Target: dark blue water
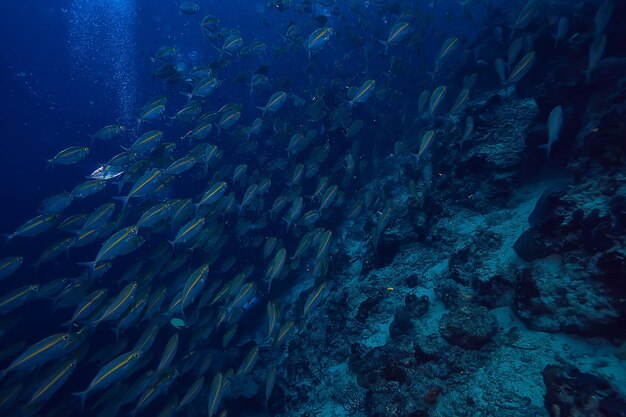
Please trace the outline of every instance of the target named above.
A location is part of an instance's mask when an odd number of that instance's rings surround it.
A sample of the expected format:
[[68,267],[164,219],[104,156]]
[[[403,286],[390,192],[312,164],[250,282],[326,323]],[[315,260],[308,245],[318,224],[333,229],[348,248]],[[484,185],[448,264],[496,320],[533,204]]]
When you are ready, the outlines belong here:
[[[488,1],[198,1],[199,10],[187,16],[174,1],[88,0],[0,4],[0,159],[0,232],[15,235],[0,250],[0,262],[12,256],[25,257],[20,269],[0,280],[0,416],[171,415],[195,381],[204,378],[200,393],[176,415],[251,415],[312,416],[525,416],[624,415],[624,278],[626,190],[623,177],[624,147],[624,30],[619,25],[626,8],[618,1],[508,3]],[[170,154],[148,152],[131,157],[147,166],[124,185],[112,180],[103,191],[84,199],[74,198],[56,222],[115,201],[115,213],[94,242],[81,248],[73,241],[61,255],[33,267],[44,250],[79,231],[20,232],[19,226],[41,214],[43,199],[72,189],[115,155],[125,151],[144,132],[162,130],[164,141],[175,145]],[[160,224],[135,231],[144,242],[131,253],[110,257],[111,269],[97,280],[85,265],[103,252],[112,234],[136,224],[147,208],[188,198],[194,204],[218,181],[225,181],[228,189],[219,202],[194,209],[178,224],[169,215]],[[196,157],[196,166],[182,174],[157,178],[165,190],[121,202],[142,175],[188,155]],[[208,66],[222,85],[206,97],[198,97],[202,110],[188,123],[174,118],[190,101],[194,66]],[[168,290],[156,315],[136,321],[116,338],[113,329],[142,297],[154,296],[162,287]],[[132,353],[139,336],[153,323],[161,327],[153,346],[128,370],[112,362]],[[102,308],[68,328],[62,326],[86,297],[100,288],[108,290]],[[151,377],[139,397],[128,398],[130,387],[161,362],[169,339],[176,334],[180,341],[171,363]],[[35,342],[67,330],[80,347],[55,354],[51,345],[21,357]],[[106,307],[114,305],[130,280],[138,284],[118,319],[97,323]],[[48,160],[69,146],[89,146],[89,156],[71,165],[48,164]],[[13,307],[12,293],[35,283],[42,289],[62,278],[58,288]],[[165,114],[154,122],[138,121],[145,104],[157,97],[167,97]],[[201,113],[211,120],[211,134],[192,145],[183,137],[198,124]],[[171,245],[184,224],[202,217],[205,223],[197,237]],[[327,26],[334,34],[320,50],[309,51],[308,35]],[[220,109],[227,105],[242,113],[235,127],[219,130]],[[113,123],[125,126],[126,132],[109,142],[92,136]],[[272,93],[284,91],[289,99],[276,111],[261,112]],[[242,37],[244,49],[231,54],[220,50],[231,32]],[[419,95],[446,86],[434,109],[432,98],[419,114]],[[365,100],[351,100],[366,80],[376,80],[375,93]],[[269,189],[244,206],[245,191],[270,179]],[[207,14],[218,18],[217,31],[204,38],[200,23]],[[153,59],[161,46],[176,46],[176,58],[166,63]],[[253,73],[266,75],[270,87],[251,93],[249,84]],[[171,305],[197,284],[201,290],[181,311]],[[249,350],[259,348],[252,371],[236,375]],[[55,385],[64,363],[75,358],[76,370],[63,384]],[[325,177],[338,191],[311,198],[319,180]],[[296,132],[311,138],[302,152],[287,150]],[[408,22],[406,35],[384,47],[396,23]],[[179,78],[161,79],[156,72],[169,63],[176,66]],[[222,157],[210,162],[197,146],[216,145]],[[560,45],[553,46],[560,17],[569,21]],[[211,267],[199,285],[191,274],[204,263]],[[261,131],[247,139],[245,129],[262,116]],[[457,109],[450,110],[465,87],[470,98]],[[549,159],[541,145],[557,130]],[[235,166],[248,165],[242,181],[232,179]],[[266,45],[263,53],[245,53],[254,41]],[[314,212],[320,219],[308,226],[300,215]],[[316,169],[294,184],[293,171]],[[91,390],[83,411],[76,392]],[[455,45],[436,67],[445,41]],[[279,197],[287,201],[277,215],[270,210]],[[44,401],[32,399],[41,389],[54,394]],[[498,79],[496,59],[502,59],[506,78]],[[352,138],[346,135],[353,122],[364,123]],[[290,209],[301,200],[302,211],[290,220]],[[209,355],[214,359],[202,375],[198,370]],[[295,252],[308,238],[313,242],[301,255]],[[276,238],[276,247],[263,254],[269,238]],[[550,119],[559,105],[563,113],[559,122]],[[277,374],[273,391],[267,384],[274,368]],[[288,39],[288,29],[298,26],[297,38]],[[516,40],[520,50],[505,64]],[[185,327],[176,329],[172,319],[184,319]],[[89,389],[99,371],[107,376]],[[162,272],[183,258],[177,271]],[[598,53],[587,83],[584,75]],[[469,119],[475,129],[463,137]],[[232,208],[222,206],[232,192]],[[223,338],[236,328],[229,343]]]

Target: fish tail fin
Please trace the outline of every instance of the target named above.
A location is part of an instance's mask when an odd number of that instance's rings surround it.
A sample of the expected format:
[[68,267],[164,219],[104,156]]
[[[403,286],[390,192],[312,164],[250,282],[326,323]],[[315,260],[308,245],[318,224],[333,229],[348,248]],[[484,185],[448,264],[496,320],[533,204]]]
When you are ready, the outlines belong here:
[[93,262],[79,262],[78,265],[88,267],[89,271],[88,270],[90,279],[92,277],[95,270],[96,263],[98,263],[95,261],[91,261]]
[[124,182],[122,181],[115,181],[111,183],[114,184],[118,186],[118,192],[121,192]]
[[551,159],[550,158],[551,152],[551,143],[549,142],[544,144],[539,145],[539,148],[545,149],[546,151],[547,156],[547,160]]
[[41,159],[46,162],[46,165],[45,172],[49,171],[53,166],[52,161],[53,163],[53,159],[49,159],[43,158]]
[[13,234],[2,234],[2,236],[4,240],[4,245],[6,245],[13,239],[15,235]]
[[81,399],[81,412],[85,411],[84,410],[87,398],[89,392],[87,391],[83,391],[81,392],[76,392],[71,395],[73,395]]
[[129,200],[129,197],[127,196],[116,196],[112,198],[114,199],[122,202],[122,209],[123,211],[126,207]]

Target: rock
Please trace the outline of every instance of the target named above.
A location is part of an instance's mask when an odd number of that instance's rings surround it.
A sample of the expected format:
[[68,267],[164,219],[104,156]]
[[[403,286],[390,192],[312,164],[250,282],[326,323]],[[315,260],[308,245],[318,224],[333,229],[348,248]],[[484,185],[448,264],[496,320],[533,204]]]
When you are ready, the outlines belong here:
[[494,316],[485,307],[473,305],[466,305],[455,309],[443,316],[439,323],[439,331],[443,338],[452,344],[467,349],[479,349],[493,337],[497,330],[497,323]]
[[558,273],[554,272],[549,265],[539,264],[520,271],[513,305],[513,309],[522,322],[532,329],[552,333],[562,331],[583,336],[599,336],[613,338],[624,334],[621,311],[611,292],[600,279],[592,279],[591,275],[575,266],[563,265]]
[[556,252],[556,249],[552,247],[544,240],[539,232],[534,229],[528,229],[520,235],[514,244],[514,249],[517,255],[522,259],[528,262],[546,257],[551,254]]
[[626,398],[622,395],[603,378],[590,374],[581,372],[575,368],[548,365],[542,373],[546,387],[545,402],[546,409],[550,411],[552,416],[558,415],[563,416],[583,416],[626,417]]
[[424,315],[428,311],[429,307],[429,301],[428,297],[424,295],[420,297],[416,295],[411,293],[405,297],[405,308],[410,315],[412,319],[418,318]]

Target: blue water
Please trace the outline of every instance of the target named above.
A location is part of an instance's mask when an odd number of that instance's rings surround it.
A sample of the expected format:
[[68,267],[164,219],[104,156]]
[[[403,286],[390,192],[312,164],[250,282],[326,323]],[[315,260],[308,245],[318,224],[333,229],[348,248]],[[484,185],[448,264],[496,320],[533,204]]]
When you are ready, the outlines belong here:
[[[359,1],[198,1],[199,12],[186,16],[175,1],[70,0],[28,3],[12,1],[0,3],[0,89],[3,93],[0,108],[0,232],[17,235],[0,249],[0,262],[11,256],[24,256],[22,267],[0,281],[0,416],[114,416],[169,415],[198,378],[205,378],[200,394],[177,415],[236,415],[331,416],[568,415],[568,401],[551,395],[568,387],[546,367],[557,364],[579,378],[605,378],[593,392],[616,400],[598,415],[623,416],[624,325],[623,286],[612,279],[624,272],[623,162],[622,82],[624,29],[619,27],[625,7],[617,1],[604,31],[593,34],[594,15],[603,2],[536,1],[530,25],[511,29],[524,4],[490,1]],[[74,244],[56,259],[32,266],[47,248],[72,234],[53,229],[33,236],[20,236],[19,227],[40,214],[42,200],[69,191],[148,130],[157,129],[176,146],[171,155],[137,154],[152,169],[164,169],[194,149],[183,136],[197,125],[173,120],[195,84],[190,69],[208,64],[222,85],[201,101],[203,115],[232,103],[242,114],[234,127],[217,132],[221,114],[213,115],[211,134],[193,144],[216,145],[222,158],[207,165],[199,159],[192,170],[176,176],[163,193],[132,198],[125,208],[117,197],[127,195],[136,178],[121,186],[115,180],[95,196],[73,200],[57,221],[115,201],[115,213],[105,233],[84,248]],[[112,269],[96,280],[87,266],[112,234],[135,224],[144,212],[156,204],[189,198],[194,204],[217,181],[226,181],[228,189],[221,202],[194,210],[178,225],[167,220],[138,232],[144,243],[135,251],[111,258]],[[122,331],[118,341],[111,330],[120,319],[94,325],[102,309],[68,328],[63,326],[86,295],[107,288],[105,306],[128,284],[120,278],[139,263],[143,266],[129,279],[139,283],[133,302],[168,288],[159,313]],[[161,327],[156,341],[138,365],[108,385],[90,391],[84,411],[76,395],[116,358],[132,352],[138,337],[154,322]],[[21,353],[46,337],[65,331],[80,336],[79,347],[30,367],[16,364]],[[149,370],[155,370],[171,335],[181,336],[173,362],[145,386],[161,390],[146,407],[133,398],[119,408],[131,385]],[[311,197],[321,176],[339,188],[332,205],[319,210],[320,218],[312,227],[284,219],[301,196],[304,214],[323,203]],[[493,61],[506,58],[513,38],[525,42],[507,74],[533,50],[538,56],[518,80],[500,83]],[[169,306],[188,287],[190,274],[205,262],[211,265],[205,285],[183,313]],[[169,246],[183,224],[203,216],[207,222],[202,233],[219,236],[207,246],[195,247],[196,239]],[[77,360],[76,371],[44,402],[28,401],[70,359]],[[178,48],[174,62],[182,81],[160,80],[155,52],[164,45]],[[266,111],[261,131],[246,141],[242,127],[250,127],[273,92],[285,91],[289,98],[278,111]],[[454,318],[461,322],[459,333],[495,318],[494,330],[476,345],[444,329]],[[45,285],[66,278],[57,290],[12,307],[11,294],[29,284]],[[254,42],[266,44],[265,53],[220,53],[228,29],[237,30],[246,48]],[[548,139],[548,113],[561,104],[565,117],[549,161],[540,145]],[[417,113],[419,95],[445,85],[447,93],[434,114]],[[69,146],[89,146],[89,156],[75,163],[49,165],[46,161]],[[489,388],[514,381],[519,368],[520,385],[528,389],[509,401],[491,398]],[[598,65],[585,85],[589,45],[605,34],[609,41]],[[156,97],[167,97],[165,115],[152,123],[138,121],[143,106]],[[229,289],[233,278],[245,271],[255,294],[240,305],[231,305],[240,293]],[[319,51],[308,51],[308,35],[322,27],[332,28],[332,37]],[[478,79],[467,102],[456,113],[448,112],[471,73]],[[270,190],[242,209],[245,190],[270,178]],[[102,128],[115,123],[127,127],[120,137],[107,142],[92,136]],[[294,156],[286,150],[293,133],[313,136],[306,148]],[[257,345],[260,357],[250,373],[234,376],[247,353]],[[366,100],[351,102],[355,89],[371,78],[376,81],[375,93]],[[557,20],[564,15],[572,22],[560,48],[553,48]],[[220,32],[203,39],[200,23],[208,13],[218,18]],[[384,48],[394,24],[408,21],[406,37]],[[251,94],[249,82],[255,72],[268,76],[270,87]],[[564,184],[571,188],[547,204],[540,196],[544,190]],[[291,185],[293,171],[318,163],[318,172]],[[286,249],[284,265],[268,289],[277,249]],[[428,316],[409,308],[414,295],[426,297]],[[434,69],[444,41],[456,38],[454,50]],[[545,335],[559,339],[532,359],[521,355],[546,343]],[[277,326],[268,332],[268,307],[278,305]],[[266,378],[276,367],[276,385],[266,401]],[[465,143],[459,140],[470,116],[476,127]],[[248,164],[243,182],[233,181],[234,166]],[[277,216],[269,211],[280,195],[289,200]],[[315,241],[303,255],[294,255],[304,236]],[[363,121],[363,127],[353,138],[345,135],[352,122]],[[480,401],[461,400],[473,383]],[[420,360],[424,339],[438,346]],[[291,24],[300,27],[297,41],[286,39]],[[237,324],[234,340],[223,347],[223,336]],[[214,360],[202,376],[197,371],[208,354]],[[264,256],[267,239],[277,237],[277,247]],[[229,211],[220,205],[234,192],[234,204]],[[161,271],[186,256],[175,273]],[[63,292],[78,282],[86,285],[71,295]],[[585,390],[577,386],[571,398],[587,398]],[[435,136],[432,144],[419,141],[431,129]],[[570,279],[559,289],[548,277]],[[169,323],[172,317],[186,321],[181,330]],[[361,201],[362,211],[350,218],[350,209]],[[332,232],[327,248],[320,242],[325,232]],[[494,41],[496,27],[504,32],[503,41]],[[329,156],[315,162],[325,145]],[[220,289],[225,297],[209,304]],[[588,142],[600,135],[598,148]],[[47,347],[33,356],[49,355]]]

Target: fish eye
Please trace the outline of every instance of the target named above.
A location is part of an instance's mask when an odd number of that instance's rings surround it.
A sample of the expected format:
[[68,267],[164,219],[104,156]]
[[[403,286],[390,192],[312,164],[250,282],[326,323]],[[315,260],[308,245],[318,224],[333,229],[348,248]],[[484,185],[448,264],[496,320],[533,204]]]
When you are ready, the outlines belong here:
[[65,341],[68,340],[69,336],[68,338],[68,335],[65,335],[61,338]]

